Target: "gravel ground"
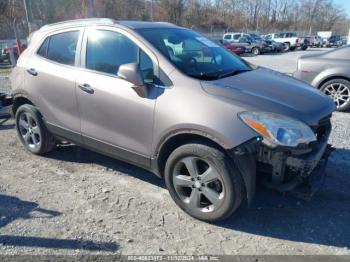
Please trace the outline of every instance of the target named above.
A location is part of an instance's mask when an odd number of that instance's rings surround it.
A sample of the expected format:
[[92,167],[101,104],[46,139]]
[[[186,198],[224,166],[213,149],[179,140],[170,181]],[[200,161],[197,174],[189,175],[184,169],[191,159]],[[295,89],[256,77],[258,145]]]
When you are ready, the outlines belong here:
[[[334,126],[331,141],[337,150],[331,156],[327,170],[328,175],[325,187],[310,201],[302,201],[267,190],[259,187],[254,205],[250,208],[242,208],[236,216],[223,223],[214,225],[201,222],[186,215],[173,202],[164,187],[164,182],[149,173],[125,163],[71,145],[61,146],[45,157],[34,156],[25,151],[17,138],[12,119],[0,126],[0,254],[153,254],[265,254],[350,254],[350,178],[350,113],[335,113],[332,121]],[[299,51],[278,55],[266,55],[246,58],[251,62],[290,73],[295,70],[297,56],[318,50],[313,49],[305,52]]]

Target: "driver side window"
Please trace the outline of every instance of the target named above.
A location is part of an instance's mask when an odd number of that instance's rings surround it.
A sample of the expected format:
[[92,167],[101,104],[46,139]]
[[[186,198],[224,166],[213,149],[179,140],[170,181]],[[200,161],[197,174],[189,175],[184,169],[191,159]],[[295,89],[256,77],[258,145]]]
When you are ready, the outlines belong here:
[[135,43],[121,33],[107,30],[92,30],[88,36],[86,54],[86,68],[89,69],[100,72],[116,75],[119,69],[120,65],[131,63],[138,63],[142,72],[145,83],[153,83],[154,70],[153,63],[146,53],[141,50]]

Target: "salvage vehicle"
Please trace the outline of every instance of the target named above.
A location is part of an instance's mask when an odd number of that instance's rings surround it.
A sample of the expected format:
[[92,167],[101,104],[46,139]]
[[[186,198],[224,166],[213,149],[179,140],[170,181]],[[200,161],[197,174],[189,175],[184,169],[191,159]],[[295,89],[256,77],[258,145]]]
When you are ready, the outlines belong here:
[[332,99],[336,105],[338,111],[346,111],[350,109],[350,69],[349,65],[350,63],[349,59],[350,55],[350,46],[345,46],[340,48],[319,54],[314,54],[301,56],[298,61],[297,70],[294,74],[295,77],[310,84],[320,90]]
[[315,36],[305,36],[304,39],[309,43],[307,44],[311,47],[321,47],[323,43],[323,39],[319,36],[317,35],[313,35]]
[[328,41],[326,45],[326,47],[339,47],[343,45],[342,37],[339,35],[335,35],[331,36],[328,40]]
[[227,41],[228,40],[217,39],[219,40],[214,39],[210,39],[214,42],[217,43],[230,51],[236,54],[237,55],[241,55],[246,53],[247,52],[245,47],[244,46],[236,45]]
[[246,48],[246,52],[252,53],[255,56],[266,52],[270,52],[271,50],[269,46],[263,41],[255,41],[249,34],[241,33],[225,33],[223,36],[223,41],[227,41],[232,44],[242,46]]
[[316,178],[324,178],[324,168],[331,150],[327,142],[331,129],[330,117],[335,108],[334,104],[329,98],[307,84],[283,74],[252,65],[196,32],[172,24],[159,22],[117,21],[109,19],[89,19],[64,22],[45,26],[32,34],[28,48],[23,53],[11,74],[13,97],[13,110],[18,135],[25,148],[34,154],[43,155],[54,149],[61,139],[144,168],[164,179],[171,196],[177,205],[191,216],[206,221],[215,221],[229,217],[244,203],[251,204],[254,198],[257,178],[262,178],[267,187],[285,192],[304,187],[313,191],[301,193],[309,195],[314,191]]
[[283,43],[277,42],[273,40],[265,40],[266,44],[270,46],[272,52],[283,52],[286,48],[285,44]]
[[288,32],[284,33],[277,33],[265,35],[264,38],[267,40],[273,40],[277,42],[284,43],[285,45],[285,51],[293,51],[298,48],[303,49],[301,50],[306,50],[308,46],[299,38],[295,32]]

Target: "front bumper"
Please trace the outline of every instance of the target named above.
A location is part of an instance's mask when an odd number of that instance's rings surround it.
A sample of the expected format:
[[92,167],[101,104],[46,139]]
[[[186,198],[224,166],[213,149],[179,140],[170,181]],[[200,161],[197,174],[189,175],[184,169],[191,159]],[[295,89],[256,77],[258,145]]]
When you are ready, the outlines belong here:
[[263,174],[262,180],[264,185],[269,188],[282,192],[294,191],[295,190],[302,185],[307,188],[312,188],[307,194],[302,190],[308,197],[311,197],[319,186],[315,186],[319,182],[314,182],[319,180],[323,181],[326,174],[325,169],[329,156],[333,149],[331,147],[328,143],[329,136],[331,131],[331,125],[329,117],[323,121],[315,130],[317,136],[317,140],[309,145],[305,145],[295,149],[287,148],[270,148],[262,144],[260,146],[257,150],[257,161],[258,165],[257,172]]

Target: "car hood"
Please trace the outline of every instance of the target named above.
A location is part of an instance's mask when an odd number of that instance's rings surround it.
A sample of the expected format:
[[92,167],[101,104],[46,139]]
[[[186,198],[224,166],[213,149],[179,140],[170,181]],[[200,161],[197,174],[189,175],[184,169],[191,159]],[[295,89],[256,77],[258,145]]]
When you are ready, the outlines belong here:
[[325,95],[311,86],[291,77],[269,69],[259,67],[259,68],[233,76],[213,81],[201,81],[204,91],[212,95],[227,99],[231,102],[247,110],[256,111],[272,112],[284,115],[298,119],[311,126],[317,126],[320,120],[332,113],[335,109],[334,103]]

